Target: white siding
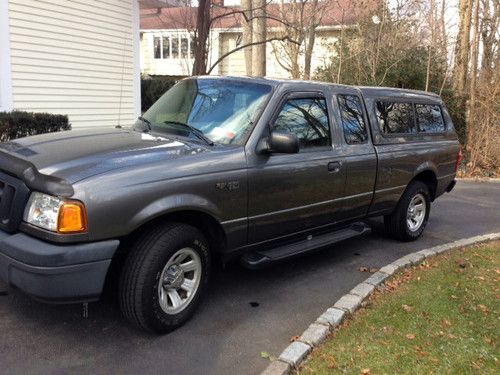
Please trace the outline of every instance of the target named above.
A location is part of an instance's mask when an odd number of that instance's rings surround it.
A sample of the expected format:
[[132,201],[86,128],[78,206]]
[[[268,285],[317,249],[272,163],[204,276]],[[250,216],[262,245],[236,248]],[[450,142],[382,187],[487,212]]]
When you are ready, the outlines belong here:
[[63,114],[67,114],[73,127],[128,125],[132,124],[137,114],[139,95],[133,91],[137,86],[135,74],[134,57],[134,22],[135,0],[9,0],[9,17],[13,105],[15,109]]

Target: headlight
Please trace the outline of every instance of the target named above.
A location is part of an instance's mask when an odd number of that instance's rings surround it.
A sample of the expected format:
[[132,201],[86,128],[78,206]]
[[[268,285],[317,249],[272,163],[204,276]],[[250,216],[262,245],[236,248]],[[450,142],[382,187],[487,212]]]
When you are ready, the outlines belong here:
[[68,200],[37,192],[33,192],[30,197],[24,212],[23,220],[28,223],[50,231],[62,233],[78,233],[87,231],[86,210],[82,202],[72,200]]

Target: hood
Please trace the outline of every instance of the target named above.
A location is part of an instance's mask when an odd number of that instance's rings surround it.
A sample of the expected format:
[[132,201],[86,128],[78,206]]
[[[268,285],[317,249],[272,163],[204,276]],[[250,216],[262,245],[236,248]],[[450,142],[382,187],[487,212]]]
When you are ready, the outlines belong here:
[[159,161],[173,159],[208,151],[204,145],[163,135],[137,132],[130,130],[117,129],[101,130],[75,130],[27,137],[0,144],[0,150],[20,159],[27,161],[34,165],[41,174],[58,177],[71,183],[115,169],[153,163]]

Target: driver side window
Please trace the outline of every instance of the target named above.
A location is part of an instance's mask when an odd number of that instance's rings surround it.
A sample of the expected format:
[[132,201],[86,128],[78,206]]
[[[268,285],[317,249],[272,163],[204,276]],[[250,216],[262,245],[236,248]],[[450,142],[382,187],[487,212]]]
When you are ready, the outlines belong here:
[[330,132],[326,100],[322,98],[298,98],[287,100],[284,105],[273,125],[273,131],[295,134],[299,140],[300,145],[300,149],[309,149],[315,147],[327,146],[331,144],[330,139]]

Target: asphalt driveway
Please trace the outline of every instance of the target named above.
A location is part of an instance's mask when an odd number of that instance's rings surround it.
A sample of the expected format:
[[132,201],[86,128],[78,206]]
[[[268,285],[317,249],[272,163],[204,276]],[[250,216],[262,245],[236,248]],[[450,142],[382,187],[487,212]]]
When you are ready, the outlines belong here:
[[0,297],[0,368],[2,373],[121,373],[208,374],[258,374],[269,362],[259,356],[263,350],[277,356],[287,345],[290,337],[299,334],[323,311],[342,295],[370,275],[358,271],[359,266],[380,267],[410,252],[466,237],[493,232],[500,232],[500,183],[483,183],[459,182],[453,192],[442,197],[432,205],[430,220],[423,238],[414,243],[400,243],[386,237],[378,220],[373,222],[373,232],[365,237],[349,240],[328,249],[260,271],[248,271],[234,264],[225,269],[217,269],[211,283],[209,294],[193,319],[180,329],[166,336],[149,335],[133,328],[124,321],[115,303],[108,301],[90,304],[88,319],[83,318],[81,305],[60,306],[46,305],[33,301],[16,290],[9,290],[7,295]]

